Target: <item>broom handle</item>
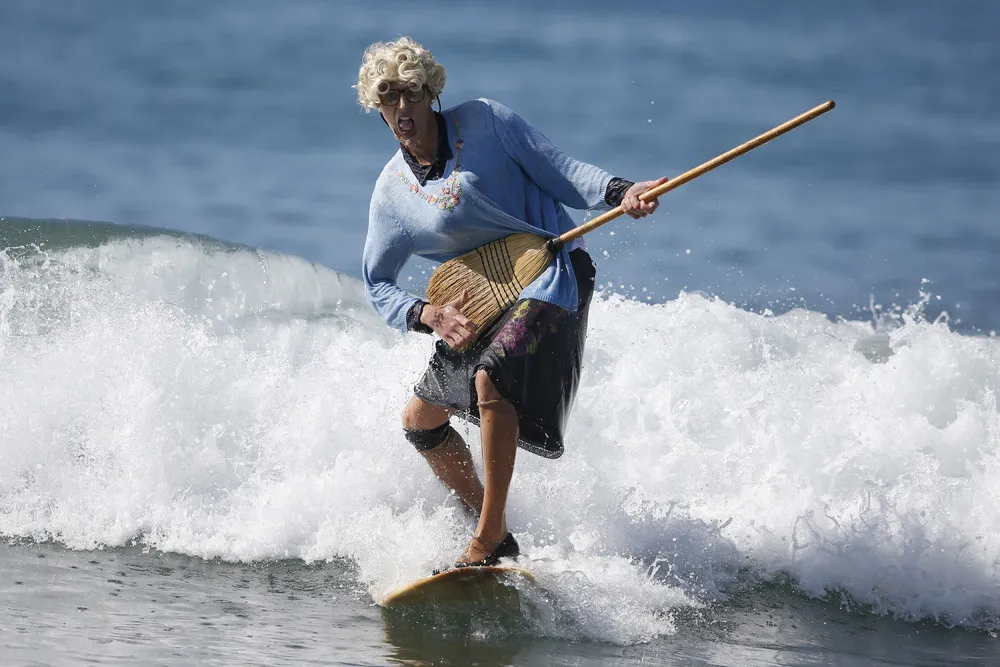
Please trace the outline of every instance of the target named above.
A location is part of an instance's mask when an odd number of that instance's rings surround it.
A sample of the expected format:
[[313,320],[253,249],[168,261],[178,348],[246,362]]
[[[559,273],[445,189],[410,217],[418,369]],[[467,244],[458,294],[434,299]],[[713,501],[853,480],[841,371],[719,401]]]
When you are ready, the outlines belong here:
[[[640,200],[647,201],[658,197],[724,164],[821,115],[834,108],[835,102],[830,100],[768,131],[749,141],[726,152],[690,170],[671,180],[640,195]],[[557,250],[569,242],[624,214],[622,208],[618,206],[548,242],[549,251]]]

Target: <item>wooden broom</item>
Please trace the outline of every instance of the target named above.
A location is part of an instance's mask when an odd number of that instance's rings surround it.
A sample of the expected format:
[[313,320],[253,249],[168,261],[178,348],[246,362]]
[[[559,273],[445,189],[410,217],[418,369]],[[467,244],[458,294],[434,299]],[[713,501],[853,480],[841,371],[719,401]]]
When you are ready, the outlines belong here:
[[[620,205],[556,238],[547,239],[530,233],[517,233],[492,242],[442,264],[432,273],[427,290],[428,302],[440,307],[455,300],[468,290],[468,298],[460,310],[478,326],[477,331],[482,333],[516,302],[522,290],[543,273],[558,251],[567,243],[622,215]],[[832,99],[720,155],[641,195],[643,201],[654,199],[712,170],[833,109],[835,105]]]

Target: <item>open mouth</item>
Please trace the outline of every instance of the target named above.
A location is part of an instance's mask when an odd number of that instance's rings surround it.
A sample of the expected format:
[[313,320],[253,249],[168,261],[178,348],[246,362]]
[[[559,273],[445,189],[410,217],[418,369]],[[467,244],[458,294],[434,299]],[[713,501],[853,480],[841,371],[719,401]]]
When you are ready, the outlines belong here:
[[405,116],[397,117],[397,129],[400,135],[409,137],[415,135],[415,123],[413,119]]

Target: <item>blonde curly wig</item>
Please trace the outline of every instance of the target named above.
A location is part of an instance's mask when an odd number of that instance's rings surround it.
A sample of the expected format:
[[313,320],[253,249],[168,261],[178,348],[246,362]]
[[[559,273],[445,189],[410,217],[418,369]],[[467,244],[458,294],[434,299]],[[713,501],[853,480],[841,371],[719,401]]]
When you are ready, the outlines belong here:
[[378,93],[387,91],[391,82],[402,82],[414,88],[427,85],[433,99],[439,96],[445,85],[445,69],[426,48],[412,39],[404,36],[392,42],[377,42],[369,46],[364,52],[356,86],[359,104],[368,112],[379,107]]

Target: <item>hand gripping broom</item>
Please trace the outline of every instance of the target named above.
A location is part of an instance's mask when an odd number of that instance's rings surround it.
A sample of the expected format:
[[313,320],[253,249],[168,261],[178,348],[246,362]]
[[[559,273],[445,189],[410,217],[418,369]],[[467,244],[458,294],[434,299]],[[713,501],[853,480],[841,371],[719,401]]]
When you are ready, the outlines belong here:
[[[485,332],[518,298],[522,290],[544,272],[558,250],[571,241],[622,215],[623,211],[619,206],[555,238],[548,239],[529,233],[512,234],[443,263],[432,273],[427,290],[428,301],[435,306],[441,306],[456,300],[467,290],[468,298],[460,310],[477,325],[477,332]],[[694,179],[833,109],[835,105],[832,100],[824,103],[642,194],[639,199],[647,202]]]

